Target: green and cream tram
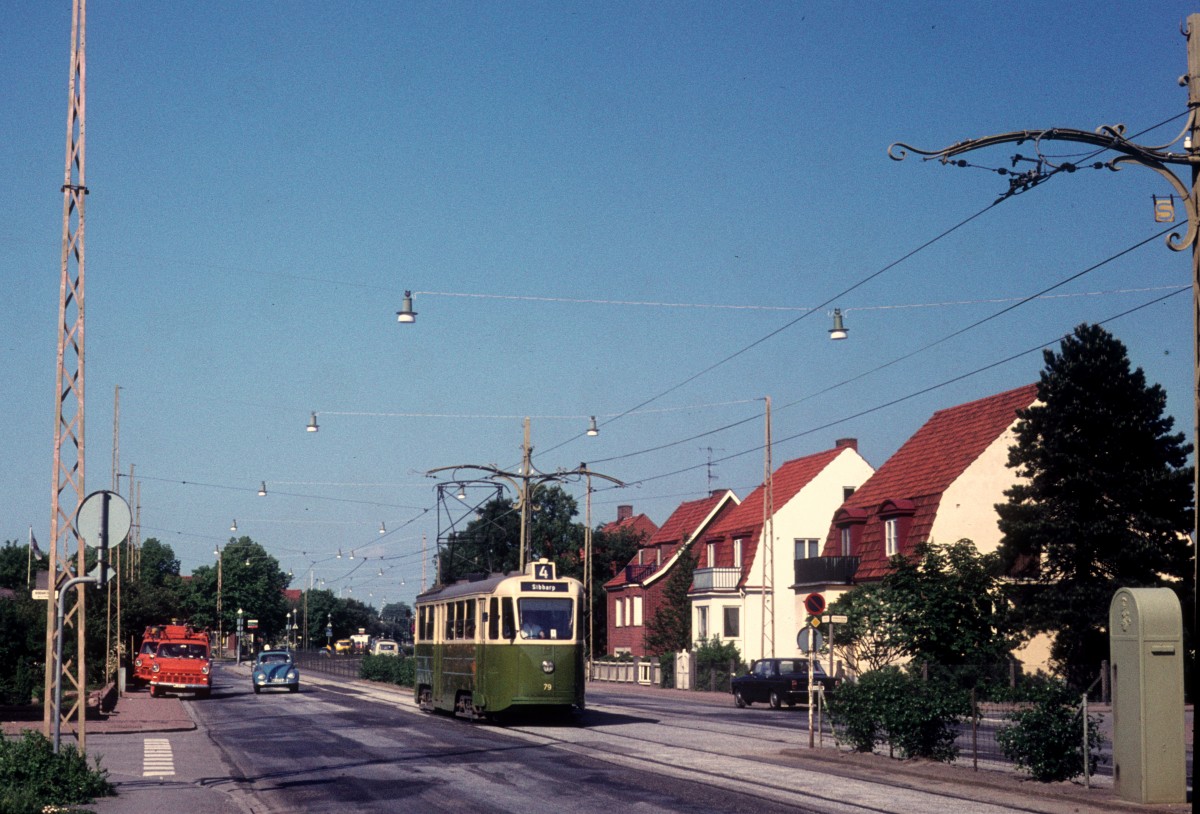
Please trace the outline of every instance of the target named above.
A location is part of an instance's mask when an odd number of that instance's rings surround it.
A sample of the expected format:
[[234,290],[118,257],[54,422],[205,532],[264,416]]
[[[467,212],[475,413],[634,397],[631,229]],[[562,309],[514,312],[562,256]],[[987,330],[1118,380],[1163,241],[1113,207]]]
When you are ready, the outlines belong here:
[[520,708],[537,707],[568,709],[584,707],[584,671],[581,635],[582,585],[578,580],[557,576],[555,565],[544,559],[528,564],[523,574],[494,575],[437,586],[415,598],[415,697],[425,711],[442,710],[477,719]]

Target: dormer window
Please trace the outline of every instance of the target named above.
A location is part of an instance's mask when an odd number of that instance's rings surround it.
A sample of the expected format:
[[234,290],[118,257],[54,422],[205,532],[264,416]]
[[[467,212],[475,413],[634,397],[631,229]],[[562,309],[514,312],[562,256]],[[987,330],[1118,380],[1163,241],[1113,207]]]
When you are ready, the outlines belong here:
[[743,539],[738,538],[733,541],[733,555],[734,567],[741,568],[743,563]]
[[865,510],[860,508],[848,508],[842,507],[835,513],[833,524],[838,531],[841,556],[852,556],[854,552],[859,549],[865,524],[867,520],[867,514]]
[[840,544],[842,556],[852,556],[852,531],[850,526],[843,526],[840,530]]
[[884,501],[880,506],[878,514],[883,524],[884,540],[884,554],[889,558],[900,554],[905,545],[915,511],[915,503],[910,500],[899,499]]

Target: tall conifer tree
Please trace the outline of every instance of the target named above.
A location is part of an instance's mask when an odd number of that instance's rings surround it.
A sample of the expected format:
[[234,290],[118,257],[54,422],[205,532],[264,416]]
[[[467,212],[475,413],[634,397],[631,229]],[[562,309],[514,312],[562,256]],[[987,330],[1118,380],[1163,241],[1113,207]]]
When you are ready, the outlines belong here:
[[1186,465],[1191,446],[1182,433],[1172,433],[1174,419],[1165,414],[1166,393],[1159,385],[1148,386],[1142,369],[1132,370],[1125,346],[1100,326],[1082,324],[1054,351],[1047,350],[1035,405],[1019,413],[1015,445],[1010,449],[1008,464],[1023,480],[1005,492],[1008,502],[997,506],[1003,538],[998,552],[1004,572],[1019,579],[1012,594],[1027,630],[1056,633],[1051,655],[1076,687],[1089,684],[1108,653],[1106,624],[1112,595],[1118,587],[1172,586],[1187,605],[1191,594],[1191,545],[1186,535],[1192,524],[1192,469]]

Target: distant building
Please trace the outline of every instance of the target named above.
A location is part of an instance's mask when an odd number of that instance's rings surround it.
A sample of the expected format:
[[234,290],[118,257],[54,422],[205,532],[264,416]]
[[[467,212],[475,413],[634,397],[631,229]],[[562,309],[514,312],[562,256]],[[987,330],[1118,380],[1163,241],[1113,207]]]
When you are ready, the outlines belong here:
[[610,655],[628,654],[636,656],[654,655],[647,652],[645,642],[648,626],[662,605],[666,579],[683,556],[695,556],[688,550],[694,540],[712,524],[738,504],[733,492],[719,489],[703,499],[682,503],[661,527],[648,537],[631,561],[604,586],[607,597],[607,648]]

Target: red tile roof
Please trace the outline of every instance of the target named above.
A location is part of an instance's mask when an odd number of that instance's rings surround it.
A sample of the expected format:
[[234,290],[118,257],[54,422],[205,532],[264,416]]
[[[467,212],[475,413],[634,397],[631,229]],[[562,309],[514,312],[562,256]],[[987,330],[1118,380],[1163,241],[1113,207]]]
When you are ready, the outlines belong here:
[[658,531],[658,527],[645,513],[613,521],[602,526],[600,530],[605,533],[613,533],[628,532],[640,536],[643,542],[648,540]]
[[[643,543],[643,548],[650,548],[669,545],[672,554],[678,545],[688,540],[700,530],[700,525],[727,496],[736,501],[730,492],[721,490],[704,498],[680,504],[664,524],[647,540]],[[626,569],[622,569],[614,578],[605,584],[606,588],[625,584]],[[636,564],[636,558],[629,564]],[[664,557],[664,565],[668,561]]]
[[[861,558],[855,580],[859,582],[881,579],[890,569],[884,552],[883,525],[877,510],[887,501],[911,501],[911,506],[901,507],[912,510],[912,523],[900,549],[900,554],[907,554],[917,543],[926,542],[944,492],[1016,419],[1017,411],[1028,407],[1036,400],[1037,385],[1032,384],[937,412],[845,502],[839,511],[867,515],[861,539],[853,553]],[[823,553],[827,556],[840,555],[840,531],[832,526]]]

